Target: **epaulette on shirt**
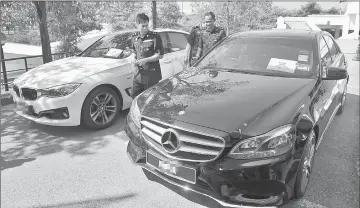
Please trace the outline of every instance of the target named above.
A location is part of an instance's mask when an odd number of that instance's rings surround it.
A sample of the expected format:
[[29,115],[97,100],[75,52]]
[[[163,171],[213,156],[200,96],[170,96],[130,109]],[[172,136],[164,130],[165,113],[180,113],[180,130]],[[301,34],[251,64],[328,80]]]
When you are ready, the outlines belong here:
[[150,31],[149,30],[149,34],[154,35],[158,34],[156,33],[158,32]]

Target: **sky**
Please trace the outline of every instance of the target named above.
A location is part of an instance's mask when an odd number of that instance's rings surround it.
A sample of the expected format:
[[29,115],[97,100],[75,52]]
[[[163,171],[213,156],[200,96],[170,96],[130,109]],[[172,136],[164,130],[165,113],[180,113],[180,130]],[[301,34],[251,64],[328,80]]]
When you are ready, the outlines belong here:
[[[289,2],[281,1],[273,1],[273,5],[276,6],[291,10],[294,9],[298,9],[302,7],[300,6],[307,4],[307,1],[287,1]],[[328,9],[332,7],[340,7],[340,5],[339,1],[330,1],[328,2],[322,1],[317,3],[323,8],[321,9]],[[179,6],[180,4],[180,8],[181,10],[183,4],[184,13],[191,13],[191,3],[193,2],[187,1],[183,1],[185,2],[178,1]],[[345,6],[344,4],[343,7]]]

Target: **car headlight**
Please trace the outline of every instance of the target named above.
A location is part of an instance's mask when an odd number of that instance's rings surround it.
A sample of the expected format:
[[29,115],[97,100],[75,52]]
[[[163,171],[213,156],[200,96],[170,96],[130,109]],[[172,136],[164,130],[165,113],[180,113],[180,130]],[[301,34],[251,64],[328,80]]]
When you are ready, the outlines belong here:
[[289,151],[293,146],[293,142],[295,139],[295,133],[293,125],[286,125],[277,128],[265,134],[258,136],[250,138],[240,142],[233,147],[228,156],[235,159],[252,159],[270,157],[281,155]]
[[60,85],[44,89],[42,89],[38,90],[38,97],[43,96],[49,97],[52,98],[65,96],[70,94],[76,90],[81,84],[75,83],[71,84],[68,84]]
[[130,111],[129,113],[136,126],[140,128],[140,124],[141,114],[139,108],[137,104],[137,98],[139,97],[136,97],[132,102],[131,109],[130,107]]

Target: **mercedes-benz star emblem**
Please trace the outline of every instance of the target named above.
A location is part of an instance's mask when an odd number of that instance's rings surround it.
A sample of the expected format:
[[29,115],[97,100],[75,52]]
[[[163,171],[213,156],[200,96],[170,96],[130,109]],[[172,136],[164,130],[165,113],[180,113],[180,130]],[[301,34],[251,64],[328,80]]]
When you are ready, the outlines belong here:
[[161,143],[166,152],[170,153],[174,153],[177,152],[180,146],[180,141],[177,135],[176,131],[172,130],[173,129],[169,129],[162,135],[161,142]]

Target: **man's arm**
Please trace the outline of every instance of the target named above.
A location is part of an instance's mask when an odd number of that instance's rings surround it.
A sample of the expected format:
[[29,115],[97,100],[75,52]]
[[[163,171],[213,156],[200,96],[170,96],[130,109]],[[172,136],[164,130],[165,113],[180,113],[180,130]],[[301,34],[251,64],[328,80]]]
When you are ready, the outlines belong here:
[[201,57],[203,49],[203,41],[202,36],[199,38],[199,42],[197,51],[196,58],[199,59]]
[[184,60],[186,64],[189,64],[190,63],[191,55],[191,48],[194,43],[196,36],[196,27],[192,27],[190,31],[189,35],[187,39],[186,52],[185,60]]
[[184,62],[187,66],[190,62],[189,63],[191,56],[191,46],[188,42],[186,45],[185,52],[186,56],[184,58]]
[[223,28],[220,33],[220,40],[221,40],[227,36],[225,31]]
[[134,43],[134,37],[132,37],[131,42],[131,48],[133,51],[135,55],[135,61],[137,58],[137,53]]

